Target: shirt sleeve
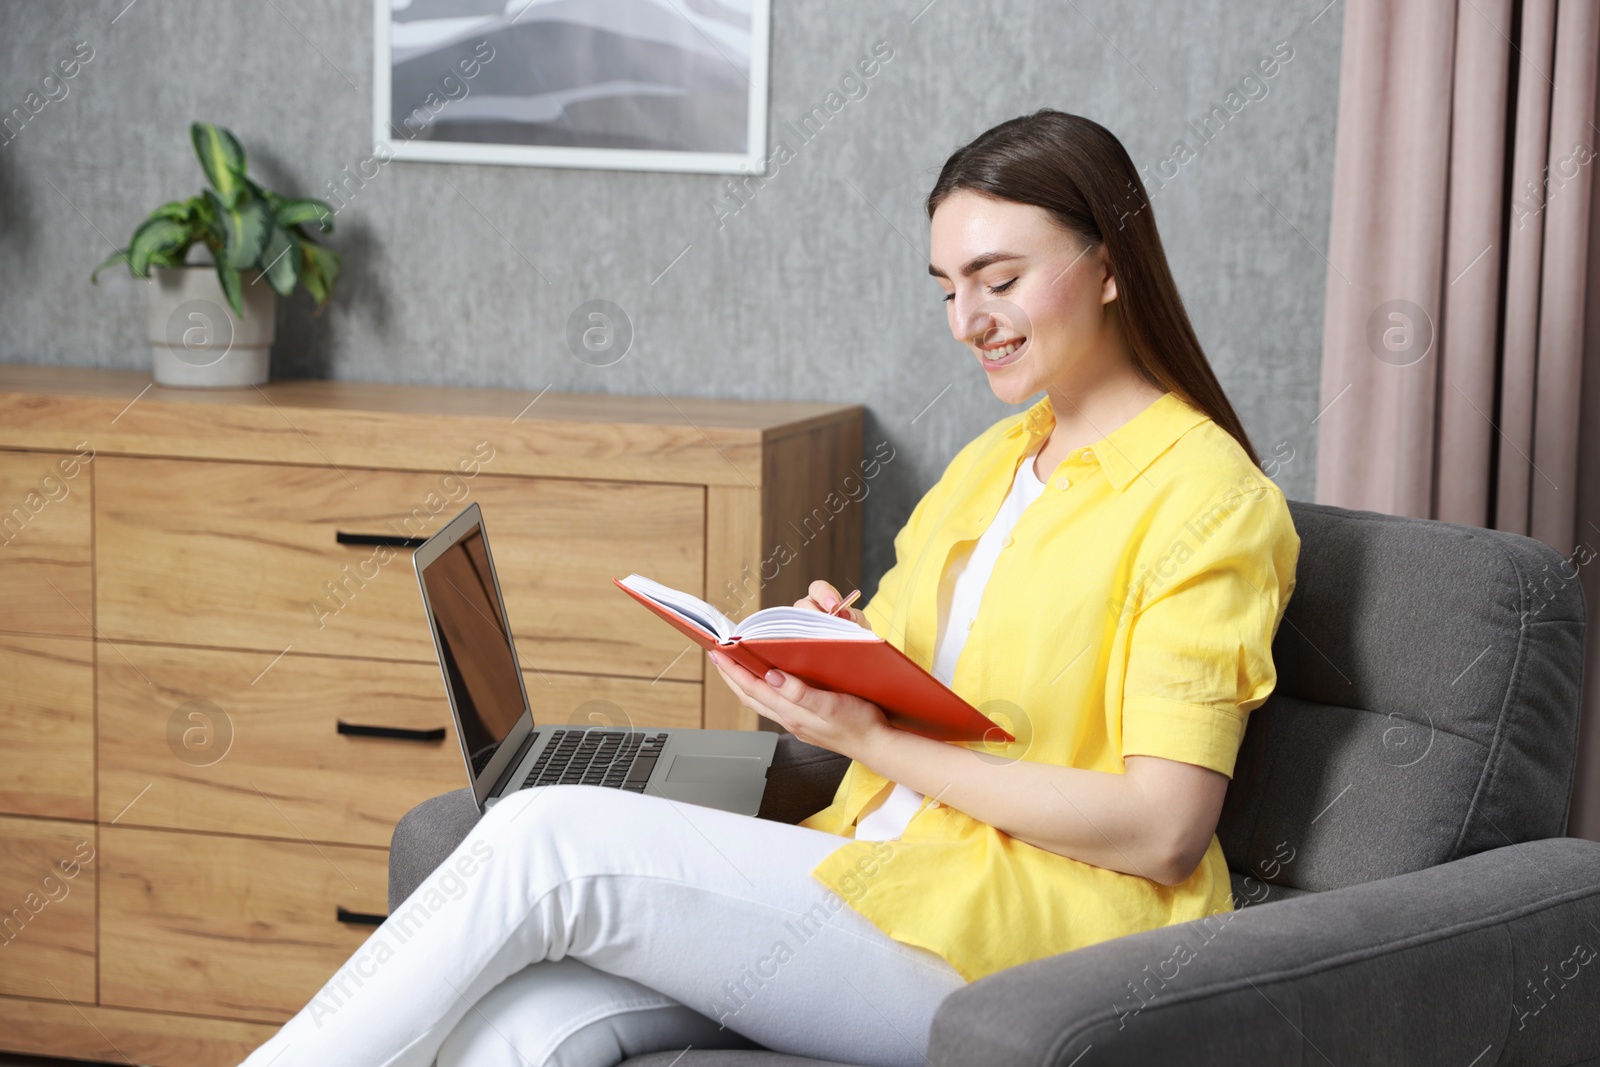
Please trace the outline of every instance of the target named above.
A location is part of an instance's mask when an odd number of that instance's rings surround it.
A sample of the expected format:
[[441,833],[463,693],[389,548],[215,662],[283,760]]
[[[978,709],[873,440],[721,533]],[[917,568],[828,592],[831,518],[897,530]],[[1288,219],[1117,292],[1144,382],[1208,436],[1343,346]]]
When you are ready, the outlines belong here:
[[1242,502],[1211,524],[1205,512],[1185,523],[1149,567],[1148,585],[1131,621],[1122,702],[1122,755],[1152,755],[1211,768],[1231,777],[1248,714],[1265,701],[1277,683],[1271,648],[1283,611],[1293,591],[1300,543],[1285,501],[1277,490],[1243,492]]

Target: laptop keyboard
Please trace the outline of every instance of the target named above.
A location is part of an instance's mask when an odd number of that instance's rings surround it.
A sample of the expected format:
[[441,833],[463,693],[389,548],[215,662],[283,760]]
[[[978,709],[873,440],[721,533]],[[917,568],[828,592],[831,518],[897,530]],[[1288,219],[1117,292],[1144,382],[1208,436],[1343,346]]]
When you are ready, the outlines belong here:
[[643,792],[668,737],[666,733],[650,733],[645,731],[577,730],[557,729],[523,783],[523,788],[555,784],[590,784]]

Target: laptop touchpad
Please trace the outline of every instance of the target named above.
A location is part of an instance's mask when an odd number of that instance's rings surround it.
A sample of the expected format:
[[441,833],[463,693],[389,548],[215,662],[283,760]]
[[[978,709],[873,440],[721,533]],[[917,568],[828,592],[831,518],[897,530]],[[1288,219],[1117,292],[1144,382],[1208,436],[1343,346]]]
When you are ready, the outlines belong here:
[[677,783],[703,783],[734,784],[748,782],[758,779],[760,758],[754,757],[695,754],[676,755],[665,781]]

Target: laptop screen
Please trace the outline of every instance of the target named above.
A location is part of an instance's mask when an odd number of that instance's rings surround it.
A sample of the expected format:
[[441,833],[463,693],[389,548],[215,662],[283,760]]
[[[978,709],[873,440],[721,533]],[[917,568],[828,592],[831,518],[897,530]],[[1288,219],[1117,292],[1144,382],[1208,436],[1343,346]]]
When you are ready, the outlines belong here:
[[461,738],[476,782],[526,710],[525,696],[504,610],[499,594],[481,525],[474,525],[421,570],[442,667],[457,711]]

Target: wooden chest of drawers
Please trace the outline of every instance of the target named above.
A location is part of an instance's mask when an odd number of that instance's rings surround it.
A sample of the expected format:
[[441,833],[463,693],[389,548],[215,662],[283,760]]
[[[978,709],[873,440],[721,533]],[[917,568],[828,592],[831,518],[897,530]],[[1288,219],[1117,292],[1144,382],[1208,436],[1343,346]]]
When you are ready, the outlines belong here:
[[539,721],[753,729],[773,726],[738,705],[695,649],[610,585],[631,570],[700,594],[731,616],[800,598],[812,578],[859,585],[859,514],[847,489],[861,473],[861,407],[295,382],[225,392],[159,389],[138,373],[0,366],[0,814],[0,1050],[179,1067],[235,1064],[307,1000],[361,942],[384,909],[388,836],[401,814],[425,798],[464,785],[465,774],[404,538],[427,537],[473,500],[483,507],[530,697]]

